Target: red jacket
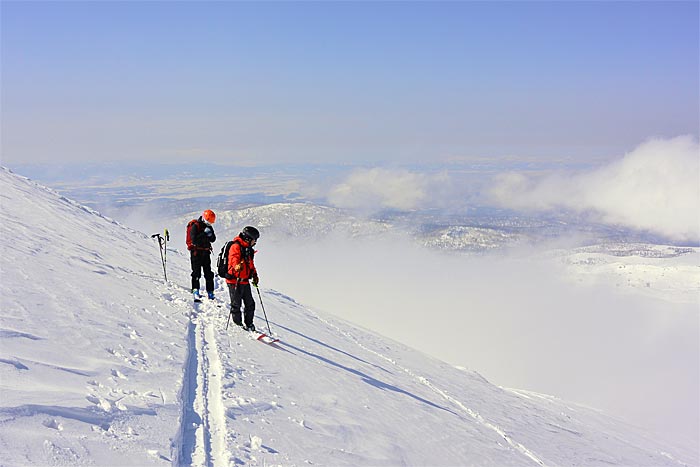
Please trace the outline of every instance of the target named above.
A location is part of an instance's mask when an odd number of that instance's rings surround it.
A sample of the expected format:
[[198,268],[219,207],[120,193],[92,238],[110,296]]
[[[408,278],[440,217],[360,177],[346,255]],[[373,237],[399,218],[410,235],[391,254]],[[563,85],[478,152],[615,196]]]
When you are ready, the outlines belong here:
[[[234,284],[240,279],[240,284],[249,284],[248,280],[258,275],[254,263],[254,251],[250,244],[244,240],[240,236],[235,238],[229,250],[228,261],[228,272],[231,277],[226,279],[226,282]],[[240,269],[237,273],[234,268],[237,264],[242,264]]]

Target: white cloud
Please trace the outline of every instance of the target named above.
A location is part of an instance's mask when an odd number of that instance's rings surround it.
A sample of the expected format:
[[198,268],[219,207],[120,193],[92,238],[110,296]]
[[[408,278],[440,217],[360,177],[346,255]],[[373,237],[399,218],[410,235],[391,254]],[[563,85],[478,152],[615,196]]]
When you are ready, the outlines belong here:
[[265,244],[255,261],[266,285],[285,291],[294,291],[294,298],[309,306],[320,308],[456,365],[467,366],[483,374],[495,384],[552,394],[602,409],[664,433],[697,433],[698,398],[697,303],[673,303],[622,292],[613,284],[602,281],[580,285],[568,281],[563,265],[550,259],[544,250],[513,251],[511,256],[468,256],[425,249],[402,235],[374,237],[370,244],[364,239],[348,239],[338,233],[296,249],[287,242]]
[[700,237],[700,152],[697,141],[688,135],[669,139],[657,139],[646,142],[620,159],[593,171],[571,174],[558,173],[539,178],[518,173],[504,174],[496,178],[496,183],[490,190],[491,200],[504,207],[525,210],[547,210],[562,208],[592,214],[603,222],[645,230],[674,239],[697,241]]
[[392,170],[380,168],[373,168],[355,171],[345,181],[331,189],[328,198],[329,202],[338,207],[354,209],[371,210],[378,208],[386,208],[404,210],[416,209],[426,198],[430,181],[428,176],[418,174],[405,170]]

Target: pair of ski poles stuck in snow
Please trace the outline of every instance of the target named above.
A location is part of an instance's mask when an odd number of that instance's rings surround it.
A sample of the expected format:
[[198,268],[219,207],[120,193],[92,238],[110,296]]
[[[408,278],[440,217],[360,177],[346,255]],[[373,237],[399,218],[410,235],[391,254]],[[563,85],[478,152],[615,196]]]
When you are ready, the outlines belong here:
[[169,240],[169,233],[167,228],[166,228],[162,237],[160,233],[153,234],[150,238],[157,238],[159,244],[161,259],[162,262],[165,281],[167,282],[167,274],[166,270],[167,256],[167,243]]
[[[163,236],[159,233],[153,234],[150,238],[157,238],[159,245],[160,252],[164,275],[165,280],[167,283],[167,274],[166,270],[167,258],[167,243],[170,239],[168,229],[165,227]],[[267,318],[266,313],[259,288],[255,285],[259,296],[260,302],[268,329],[271,335],[271,331],[268,319]],[[231,314],[229,312],[229,318],[226,328],[228,329],[228,322],[230,320]],[[238,287],[238,280],[236,284],[236,290]]]

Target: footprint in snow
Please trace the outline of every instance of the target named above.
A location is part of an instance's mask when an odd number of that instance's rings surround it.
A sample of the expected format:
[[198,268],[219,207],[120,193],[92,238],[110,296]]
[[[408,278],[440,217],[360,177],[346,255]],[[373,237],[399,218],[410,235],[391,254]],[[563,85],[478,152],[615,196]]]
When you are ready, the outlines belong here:
[[148,358],[146,353],[142,351],[133,349],[129,349],[129,354],[133,357],[145,360]]
[[87,400],[100,408],[104,411],[107,412],[111,412],[112,410],[112,404],[108,401],[104,399],[92,395],[88,395],[86,398]]
[[48,419],[43,422],[43,425],[47,427],[47,428],[54,429],[58,431],[63,431],[63,427],[61,423],[60,423],[55,419]]
[[129,379],[124,374],[117,370],[113,369],[111,372],[112,376],[121,379]]
[[165,293],[161,294],[162,299],[166,301],[173,301],[174,299],[173,295],[170,293]]

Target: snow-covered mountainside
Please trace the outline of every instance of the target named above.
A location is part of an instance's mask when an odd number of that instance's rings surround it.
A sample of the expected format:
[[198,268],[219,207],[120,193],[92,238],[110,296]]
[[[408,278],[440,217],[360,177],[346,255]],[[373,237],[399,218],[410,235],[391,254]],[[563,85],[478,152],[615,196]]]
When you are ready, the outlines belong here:
[[695,247],[680,247],[663,245],[611,243],[578,248],[572,250],[554,252],[567,267],[571,280],[581,283],[605,282],[614,285],[622,290],[626,290],[671,302],[697,304],[700,297],[700,249]]
[[469,251],[481,251],[493,249],[516,243],[519,238],[518,235],[499,230],[467,226],[452,226],[433,231],[428,235],[423,235],[423,245],[446,250]]
[[[265,232],[266,239],[281,240],[292,238],[302,238],[312,240],[318,240],[334,234],[354,238],[371,237],[385,234],[396,235],[408,233],[414,237],[416,242],[427,247],[468,252],[479,252],[501,247],[514,243],[521,239],[519,235],[496,229],[466,226],[432,227],[426,231],[423,227],[407,229],[406,220],[399,217],[396,221],[383,219],[365,219],[354,216],[346,210],[307,203],[273,203],[237,210],[226,210],[218,211],[217,227],[220,231],[235,235],[243,225],[255,225]],[[179,225],[190,219],[199,215],[192,213],[177,220]]]
[[[273,288],[262,288],[261,295],[272,332],[282,340],[271,346],[256,341],[237,328],[226,329],[227,301],[222,284],[217,284],[217,300],[193,307],[190,300],[188,258],[176,249],[167,250],[168,283],[164,279],[157,242],[4,169],[0,170],[3,290],[0,332],[0,465],[185,465],[208,466],[260,465],[670,465],[698,465],[698,455],[690,448],[670,445],[599,412],[544,395],[496,387],[475,372],[456,368],[338,319],[311,310]],[[259,306],[256,319],[257,328],[268,329]]]

